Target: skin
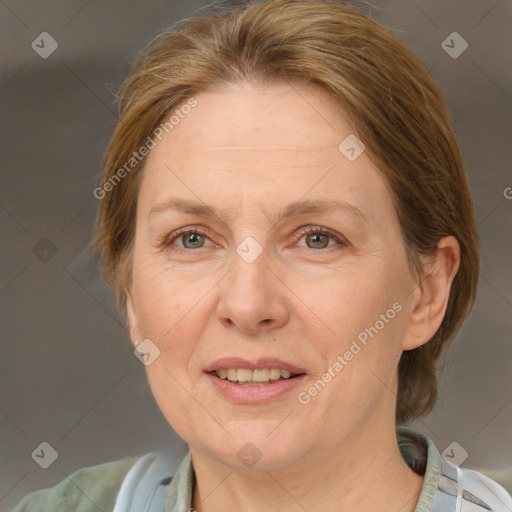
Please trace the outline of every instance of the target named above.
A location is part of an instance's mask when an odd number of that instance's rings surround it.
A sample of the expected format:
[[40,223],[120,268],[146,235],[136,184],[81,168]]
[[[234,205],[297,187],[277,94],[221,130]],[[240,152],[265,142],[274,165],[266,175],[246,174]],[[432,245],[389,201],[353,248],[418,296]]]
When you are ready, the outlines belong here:
[[[344,114],[322,90],[306,84],[281,84],[264,87],[246,83],[228,85],[197,94],[197,106],[150,151],[139,194],[131,281],[128,287],[128,321],[133,344],[149,337],[162,353],[146,370],[152,391],[166,419],[190,447],[196,478],[192,507],[201,512],[234,510],[383,511],[414,511],[423,481],[403,461],[396,442],[395,410],[398,363],[401,353],[426,343],[435,334],[445,314],[450,287],[459,265],[459,245],[453,236],[441,239],[435,259],[427,264],[421,280],[410,272],[398,220],[386,182],[365,151],[352,163],[337,148],[354,129]],[[280,358],[305,369],[307,375],[299,388],[265,405],[236,404],[220,395],[203,372],[205,366],[227,355],[254,360],[264,356]],[[348,349],[359,333],[371,326],[397,301],[403,308],[307,405],[297,401],[298,393],[311,387]],[[364,218],[346,209],[327,213],[312,213],[275,222],[280,211],[294,200],[342,200],[360,209]],[[169,209],[150,214],[151,209],[172,197],[208,203],[218,208],[218,216],[204,217]],[[254,237],[264,252],[250,264],[237,254],[236,247],[248,236]],[[252,443],[263,456],[252,468],[246,467],[236,454],[246,443]],[[191,246],[176,229],[200,227],[208,232]],[[310,237],[303,230],[320,226],[330,231],[340,242],[329,236]]]

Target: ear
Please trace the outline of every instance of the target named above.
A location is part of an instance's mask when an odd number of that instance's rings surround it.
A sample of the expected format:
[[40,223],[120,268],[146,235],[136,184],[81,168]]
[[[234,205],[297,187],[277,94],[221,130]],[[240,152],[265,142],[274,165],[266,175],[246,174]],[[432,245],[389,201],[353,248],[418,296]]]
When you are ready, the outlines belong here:
[[408,327],[402,344],[403,350],[412,350],[428,342],[435,334],[441,324],[446,312],[452,284],[460,265],[460,244],[454,236],[443,237],[438,243],[436,254],[432,257],[423,259],[423,274],[414,293],[414,298]]
[[130,336],[132,342],[135,347],[140,343],[141,339],[136,308],[132,293],[131,288],[128,288],[126,292],[126,306],[127,320]]

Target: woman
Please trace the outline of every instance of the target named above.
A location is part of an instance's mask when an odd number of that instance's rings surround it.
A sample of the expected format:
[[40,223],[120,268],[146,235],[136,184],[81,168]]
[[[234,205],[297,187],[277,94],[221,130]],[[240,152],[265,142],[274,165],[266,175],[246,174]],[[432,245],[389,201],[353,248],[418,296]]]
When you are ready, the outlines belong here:
[[15,510],[153,510],[178,511],[371,510],[412,512],[467,510],[511,510],[512,501],[506,490],[482,474],[443,461],[429,437],[397,425],[428,414],[437,398],[436,364],[471,309],[476,295],[479,270],[479,247],[474,208],[461,156],[442,94],[415,56],[390,33],[355,10],[332,1],[270,0],[207,18],[193,18],[160,35],[146,48],[120,93],[120,119],[106,153],[101,186],[94,191],[100,202],[94,244],[101,254],[105,274],[127,319],[132,341],[146,367],[151,390],[165,418],[191,449],[174,476],[167,473],[165,461],[152,454],[81,470],[54,488],[30,494]]

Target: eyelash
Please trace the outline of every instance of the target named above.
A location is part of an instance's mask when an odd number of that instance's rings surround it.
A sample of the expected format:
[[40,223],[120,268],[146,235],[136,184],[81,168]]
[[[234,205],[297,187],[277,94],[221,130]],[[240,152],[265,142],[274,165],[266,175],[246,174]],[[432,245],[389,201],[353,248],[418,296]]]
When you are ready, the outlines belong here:
[[[162,246],[165,248],[172,246],[172,242],[181,236],[188,234],[199,234],[208,238],[208,231],[200,227],[195,228],[182,228],[177,230],[167,237],[164,238]],[[182,247],[176,247],[175,249],[183,251],[189,251],[194,249],[180,248]]]
[[[161,244],[163,248],[168,248],[173,245],[173,242],[181,236],[189,234],[198,234],[207,238],[210,239],[208,230],[201,227],[194,227],[192,228],[188,227],[177,230],[163,240]],[[348,246],[348,242],[325,228],[318,226],[313,227],[309,226],[308,227],[295,234],[294,236],[297,242],[298,241],[308,234],[320,234],[328,236],[340,246]],[[198,249],[183,248],[174,246],[174,250],[183,251],[192,251]],[[324,250],[326,249],[333,248],[332,246],[323,248]]]
[[320,234],[329,236],[333,240],[337,243],[342,246],[346,246],[348,245],[347,241],[331,232],[331,231],[319,226],[313,227],[309,226],[295,235],[296,240],[298,241],[305,236],[309,234]]

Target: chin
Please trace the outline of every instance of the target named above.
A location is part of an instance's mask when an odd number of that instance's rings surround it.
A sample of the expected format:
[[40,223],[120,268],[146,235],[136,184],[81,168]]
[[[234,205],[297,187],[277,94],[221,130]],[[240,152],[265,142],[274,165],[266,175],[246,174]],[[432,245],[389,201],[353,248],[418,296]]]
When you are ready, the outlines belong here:
[[199,452],[206,452],[213,458],[225,465],[234,469],[252,471],[270,471],[283,469],[295,463],[306,455],[306,450],[301,436],[275,421],[256,420],[250,421],[243,421],[231,422],[225,427],[231,436],[225,432],[219,438],[203,440],[193,444]]

